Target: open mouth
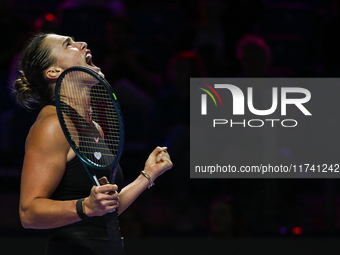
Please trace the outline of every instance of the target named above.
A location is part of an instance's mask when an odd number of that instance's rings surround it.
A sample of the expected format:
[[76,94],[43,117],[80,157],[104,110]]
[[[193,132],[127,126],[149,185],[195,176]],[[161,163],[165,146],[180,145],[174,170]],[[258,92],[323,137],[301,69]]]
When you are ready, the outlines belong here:
[[92,62],[92,56],[91,51],[87,51],[85,57],[86,63],[91,66],[94,66]]
[[86,64],[97,72],[99,73],[100,72],[100,68],[94,65],[92,61],[92,55],[90,50],[87,50],[85,54],[85,58]]

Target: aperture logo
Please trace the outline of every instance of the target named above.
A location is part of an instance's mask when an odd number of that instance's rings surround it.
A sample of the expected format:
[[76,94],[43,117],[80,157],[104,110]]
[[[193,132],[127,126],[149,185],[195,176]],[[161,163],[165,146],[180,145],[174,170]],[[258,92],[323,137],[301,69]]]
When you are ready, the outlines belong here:
[[[214,94],[218,99],[222,107],[222,101],[219,94],[215,89],[226,89],[231,92],[233,102],[232,103],[233,107],[232,111],[233,115],[245,115],[245,96],[240,88],[231,84],[215,84],[214,87],[200,82],[196,82],[204,85],[207,89],[200,87],[198,88],[207,93],[205,94],[201,94],[201,115],[207,115],[208,110],[207,107],[207,94],[211,97],[216,107],[217,105]],[[312,115],[303,104],[307,103],[311,99],[311,95],[310,91],[304,88],[296,87],[282,87],[280,91],[281,97],[280,96],[281,102],[280,106],[281,108],[281,116],[287,116],[287,105],[294,105],[306,116],[310,116]],[[220,125],[230,124],[231,127],[238,125],[253,127],[261,127],[265,125],[265,123],[271,123],[271,127],[274,127],[276,122],[280,122],[282,127],[295,127],[299,123],[294,119],[252,119],[248,120],[244,119],[240,122],[236,122],[231,119],[213,119],[213,127]],[[272,87],[272,96],[271,100],[272,104],[270,108],[261,110],[255,108],[253,102],[253,87],[247,87],[247,102],[248,110],[253,114],[259,116],[265,116],[274,113],[278,107],[278,87]],[[295,98],[288,98],[289,93],[297,94],[303,97]],[[267,98],[263,99],[267,101]]]

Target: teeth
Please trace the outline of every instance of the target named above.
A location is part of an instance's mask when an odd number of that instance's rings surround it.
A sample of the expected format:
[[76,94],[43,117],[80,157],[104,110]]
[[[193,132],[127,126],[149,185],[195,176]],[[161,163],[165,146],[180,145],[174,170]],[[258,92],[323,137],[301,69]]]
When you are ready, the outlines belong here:
[[87,54],[86,57],[86,63],[88,64],[92,63],[91,62],[92,55],[91,54]]

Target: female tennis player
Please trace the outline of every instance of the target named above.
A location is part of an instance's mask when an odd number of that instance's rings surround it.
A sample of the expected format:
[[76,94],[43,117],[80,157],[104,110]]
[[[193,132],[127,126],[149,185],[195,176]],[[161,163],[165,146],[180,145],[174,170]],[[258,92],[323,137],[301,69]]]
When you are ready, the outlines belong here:
[[[84,66],[92,69],[102,75],[101,70],[92,63],[92,55],[85,42],[76,42],[70,37],[53,34],[38,34],[31,39],[24,50],[21,65],[21,77],[15,81],[15,90],[18,102],[26,108],[30,108],[32,104],[41,103],[43,107],[27,136],[22,176],[19,212],[22,224],[25,228],[44,229],[51,229],[50,239],[46,254],[112,254],[110,248],[104,215],[116,209],[120,215],[147,187],[151,187],[156,178],[172,167],[172,163],[165,147],[157,147],[152,151],[145,164],[144,170],[133,182],[121,189],[122,183],[122,171],[118,169],[116,177],[116,184],[108,184],[101,186],[94,186],[85,169],[65,138],[58,120],[56,109],[53,102],[54,96],[54,88],[59,75],[68,68],[74,66]],[[98,178],[110,175],[107,171],[101,170],[97,174]],[[81,205],[81,212],[77,206],[78,199],[83,199]]]

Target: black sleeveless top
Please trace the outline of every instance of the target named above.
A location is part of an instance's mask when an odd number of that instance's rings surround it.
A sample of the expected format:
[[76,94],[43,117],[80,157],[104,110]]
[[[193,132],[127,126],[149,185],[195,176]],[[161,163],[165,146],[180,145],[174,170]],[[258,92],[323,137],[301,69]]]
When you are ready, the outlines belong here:
[[[73,200],[88,197],[93,186],[92,181],[82,164],[79,158],[76,156],[69,162],[67,162],[64,175],[51,197],[54,200]],[[101,216],[102,217],[91,217],[87,219],[58,228],[52,229],[50,231],[51,240],[68,240],[74,238],[84,238],[107,239],[108,235],[106,226],[105,217]],[[118,165],[115,181],[120,190],[123,184],[123,175],[120,166]],[[98,179],[104,176],[106,176],[109,181],[112,169],[106,169],[104,170],[94,170],[95,173]]]

